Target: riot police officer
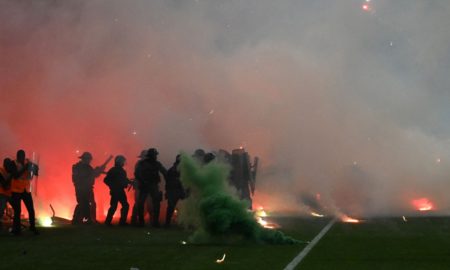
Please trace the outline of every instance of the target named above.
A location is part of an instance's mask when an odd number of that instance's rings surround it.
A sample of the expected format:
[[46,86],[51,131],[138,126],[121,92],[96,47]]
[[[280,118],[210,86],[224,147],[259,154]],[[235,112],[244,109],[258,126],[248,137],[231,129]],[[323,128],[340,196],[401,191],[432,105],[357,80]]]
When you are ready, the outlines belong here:
[[161,163],[157,159],[158,151],[154,148],[150,148],[147,152],[146,158],[138,162],[135,169],[135,178],[137,182],[139,191],[138,204],[138,210],[139,226],[144,226],[144,206],[147,196],[150,196],[152,203],[152,208],[151,223],[153,227],[159,227],[160,203],[162,199],[162,193],[159,188],[160,178],[160,173],[166,178],[167,171]]

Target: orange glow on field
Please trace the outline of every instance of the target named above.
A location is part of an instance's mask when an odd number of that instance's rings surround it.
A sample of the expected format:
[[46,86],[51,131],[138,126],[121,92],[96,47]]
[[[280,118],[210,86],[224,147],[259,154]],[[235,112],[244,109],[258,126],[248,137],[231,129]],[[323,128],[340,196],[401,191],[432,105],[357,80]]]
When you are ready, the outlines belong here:
[[411,202],[415,210],[422,211],[427,211],[434,210],[435,208],[433,203],[427,198],[418,198],[420,199],[415,199]]

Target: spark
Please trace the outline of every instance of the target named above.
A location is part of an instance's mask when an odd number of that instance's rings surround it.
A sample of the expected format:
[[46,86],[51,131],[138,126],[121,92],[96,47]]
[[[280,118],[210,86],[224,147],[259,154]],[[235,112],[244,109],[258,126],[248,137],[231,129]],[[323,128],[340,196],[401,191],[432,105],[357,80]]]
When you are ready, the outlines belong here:
[[132,133],[135,137],[137,135],[137,131],[133,131]]
[[441,159],[439,158],[437,158],[436,161],[436,163],[441,163]]
[[363,4],[362,7],[363,10],[366,11],[370,11],[370,6],[367,4]]
[[226,257],[226,255],[225,253],[221,259],[217,259],[216,262],[217,263],[219,264],[224,262]]

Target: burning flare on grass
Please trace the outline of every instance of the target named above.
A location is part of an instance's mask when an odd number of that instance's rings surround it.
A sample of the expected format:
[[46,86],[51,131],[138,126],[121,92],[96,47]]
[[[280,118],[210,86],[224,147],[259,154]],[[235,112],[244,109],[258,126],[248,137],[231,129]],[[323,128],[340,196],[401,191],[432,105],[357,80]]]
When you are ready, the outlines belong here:
[[39,223],[42,225],[40,226],[47,227],[52,227],[53,222],[51,217],[45,216],[46,217],[39,218]]
[[261,217],[265,217],[269,216],[267,214],[261,206],[255,213],[256,216]]
[[225,253],[221,259],[217,259],[216,262],[216,263],[220,264],[224,262],[226,257],[226,255]]
[[325,215],[314,212],[309,213],[312,215],[310,216],[319,217],[325,217],[323,216]]
[[414,199],[412,202],[412,204],[416,210],[421,211],[427,211],[434,210],[435,208],[433,203],[427,198],[420,198],[418,199]]
[[264,210],[263,207],[259,207],[257,211],[255,211],[255,218],[259,224],[263,227],[267,229],[273,229],[280,228],[280,226],[278,224],[269,222],[264,219],[264,218],[269,216],[267,214]]
[[341,221],[347,223],[360,223],[361,221],[357,219],[350,217],[347,215],[342,215],[341,217]]

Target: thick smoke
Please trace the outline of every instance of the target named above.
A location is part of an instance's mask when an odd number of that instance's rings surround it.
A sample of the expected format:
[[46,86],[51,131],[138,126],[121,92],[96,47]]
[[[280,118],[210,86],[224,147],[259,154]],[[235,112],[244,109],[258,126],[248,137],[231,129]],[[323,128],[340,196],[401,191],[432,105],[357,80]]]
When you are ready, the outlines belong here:
[[[423,197],[430,198],[440,212],[448,212],[450,202],[445,192],[450,189],[449,108],[450,34],[448,30],[450,5],[447,1],[371,1],[373,8],[369,13],[361,10],[361,1],[269,1],[263,0],[235,1],[170,0],[26,1],[0,0],[0,154],[11,157],[18,148],[38,153],[41,165],[39,193],[44,210],[51,201],[60,215],[69,217],[75,203],[69,169],[81,151],[93,151],[95,163],[100,163],[110,154],[126,154],[130,173],[140,149],[157,146],[163,164],[170,164],[180,149],[188,151],[201,147],[208,149],[246,147],[250,154],[259,156],[262,162],[257,185],[257,202],[268,208],[294,210],[301,208],[300,197],[317,193],[331,207],[357,215],[391,214],[412,210],[411,200]],[[100,180],[95,190],[98,202],[109,195]]]
[[248,206],[246,202],[239,200],[237,196],[234,196],[232,188],[228,186],[229,167],[219,163],[213,162],[203,166],[187,155],[183,155],[180,166],[181,178],[186,188],[190,191],[190,195],[181,209],[180,222],[186,226],[191,226],[196,229],[190,240],[194,243],[207,243],[212,241],[216,238],[222,239],[235,235],[243,236],[248,239],[273,244],[290,244],[301,243],[299,241],[284,235],[282,232],[263,228],[255,219],[253,213],[248,211]]

